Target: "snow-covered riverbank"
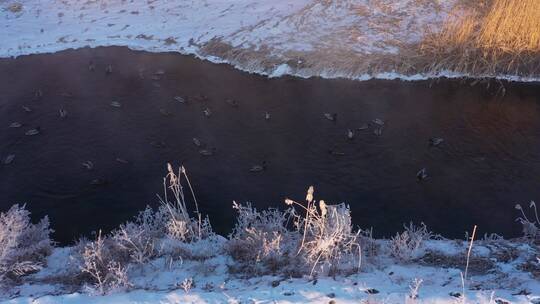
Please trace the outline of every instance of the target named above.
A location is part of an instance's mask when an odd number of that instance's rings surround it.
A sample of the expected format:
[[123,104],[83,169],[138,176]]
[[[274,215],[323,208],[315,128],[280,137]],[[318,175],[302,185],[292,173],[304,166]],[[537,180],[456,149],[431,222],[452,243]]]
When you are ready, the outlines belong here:
[[[347,78],[365,80],[373,78],[417,80],[435,77],[462,77],[467,75],[448,72],[400,74],[393,69],[390,62],[399,61],[401,48],[419,43],[426,31],[433,31],[439,29],[456,1],[418,1],[410,0],[390,1],[386,0],[376,1],[361,0],[335,1],[304,0],[298,1],[264,1],[248,0],[226,1],[169,1],[165,0],[143,1],[60,1],[56,0],[30,1],[3,0],[0,4],[1,8],[0,15],[0,56],[4,57],[53,52],[73,48],[107,46],[126,46],[132,49],[156,52],[177,52],[194,55],[213,62],[228,63],[242,70],[270,76],[292,75],[303,77]],[[538,79],[499,74],[499,78],[521,81],[538,81]]]
[[[277,276],[245,277],[229,273],[229,267],[235,263],[231,258],[223,254],[199,261],[193,260],[178,261],[170,265],[163,257],[145,265],[133,267],[129,272],[133,286],[129,292],[116,292],[103,297],[79,292],[71,293],[64,283],[73,266],[69,257],[71,248],[58,248],[48,259],[47,268],[32,276],[25,285],[14,287],[7,296],[18,296],[10,300],[4,299],[4,303],[220,303],[398,303],[464,303],[460,296],[463,292],[461,277],[465,265],[467,245],[466,241],[434,240],[426,243],[414,262],[400,263],[385,255],[370,259],[360,273],[348,276],[339,276],[335,278],[323,277],[315,279]],[[466,303],[540,303],[540,282],[537,271],[535,276],[522,267],[534,262],[534,246],[501,240],[481,241],[474,247],[465,291]],[[387,246],[389,241],[378,241],[378,246]],[[536,261],[536,269],[540,271],[540,261]]]

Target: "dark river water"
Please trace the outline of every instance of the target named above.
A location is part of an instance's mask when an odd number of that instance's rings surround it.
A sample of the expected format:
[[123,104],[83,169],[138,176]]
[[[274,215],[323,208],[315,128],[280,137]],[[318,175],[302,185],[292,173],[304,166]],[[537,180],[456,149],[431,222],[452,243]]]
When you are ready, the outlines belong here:
[[[364,81],[284,78],[270,79],[238,71],[226,65],[217,65],[177,54],[154,54],[131,51],[125,48],[97,48],[0,60],[0,210],[7,210],[13,203],[26,203],[35,217],[49,215],[58,241],[66,243],[81,235],[100,228],[108,230],[129,219],[148,204],[157,206],[156,193],[161,193],[167,161],[187,168],[203,213],[208,214],[216,230],[222,233],[229,231],[234,222],[233,200],[240,202],[250,201],[257,207],[284,207],[283,198],[303,199],[308,185],[315,185],[316,197],[331,203],[346,202],[350,204],[355,224],[365,228],[373,227],[376,236],[389,236],[402,228],[403,223],[424,221],[432,231],[460,239],[476,223],[481,234],[495,232],[510,237],[520,234],[514,203],[540,199],[540,84],[505,84],[506,95],[497,94],[500,83],[470,85],[471,81],[449,80],[412,82],[392,81]],[[211,156],[202,156],[193,141],[194,136],[215,152]],[[415,173],[425,167],[430,178],[418,183]],[[267,161],[267,170],[256,173],[250,172],[251,166]],[[379,136],[374,134],[374,118],[386,123]],[[442,137],[444,142],[433,148],[429,143],[430,137]],[[26,136],[25,131],[40,126],[40,135]],[[328,120],[322,113],[337,113],[335,122]],[[187,96],[188,104],[175,101],[173,96]],[[11,154],[15,155],[13,162],[5,166],[4,159]],[[68,111],[67,119],[60,118],[59,109]],[[93,169],[89,171],[81,164],[92,161]],[[355,131],[352,141],[347,138],[348,128]],[[22,123],[21,128],[9,128],[12,122]],[[237,107],[227,103],[227,99],[237,100]],[[121,108],[111,107],[113,101],[120,102]],[[210,118],[203,115],[206,108],[211,110]],[[368,130],[356,130],[369,122]],[[104,72],[110,63],[112,74]],[[89,62],[96,66],[94,71],[89,70]],[[43,96],[35,99],[38,88]],[[153,75],[161,69],[164,75]]]

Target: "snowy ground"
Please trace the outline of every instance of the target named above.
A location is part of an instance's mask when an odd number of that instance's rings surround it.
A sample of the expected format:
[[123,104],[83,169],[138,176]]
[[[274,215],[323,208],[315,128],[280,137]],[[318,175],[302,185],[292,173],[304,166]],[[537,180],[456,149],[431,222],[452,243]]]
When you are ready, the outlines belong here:
[[172,51],[194,55],[217,62],[227,62],[243,70],[274,76],[289,74],[305,77],[314,76],[366,79],[371,77],[417,79],[435,75],[399,75],[383,69],[384,73],[370,72],[384,56],[399,56],[400,48],[420,41],[426,30],[433,31],[440,27],[456,0],[336,0],[332,1],[322,0],[273,1],[259,0],[154,0],[142,1],[110,0],[75,0],[71,1],[51,0],[30,1],[0,0],[0,57],[53,52],[70,48],[91,47],[114,45],[155,52]]
[[[345,277],[312,279],[306,278],[287,278],[270,276],[247,278],[245,274],[229,274],[228,266],[235,262],[217,249],[208,259],[178,261],[171,263],[161,258],[142,266],[133,266],[129,272],[133,288],[128,292],[118,292],[105,296],[96,296],[89,293],[71,290],[60,282],[66,283],[75,267],[69,256],[71,248],[59,248],[49,257],[46,268],[28,279],[26,284],[12,289],[7,296],[15,297],[2,303],[301,303],[347,303],[463,303],[463,299],[458,298],[463,292],[461,276],[464,270],[467,241],[429,240],[416,254],[417,258],[410,262],[399,262],[383,254],[366,259],[361,273]],[[468,277],[465,283],[465,303],[540,303],[540,261],[536,261],[538,248],[524,243],[501,240],[478,241],[473,247]],[[211,246],[207,243],[193,246],[196,251],[220,248],[220,239]],[[388,246],[387,241],[377,241],[379,247]],[[410,298],[417,285],[417,299]],[[528,272],[531,268],[537,269],[538,273]],[[526,270],[523,265],[530,265]]]

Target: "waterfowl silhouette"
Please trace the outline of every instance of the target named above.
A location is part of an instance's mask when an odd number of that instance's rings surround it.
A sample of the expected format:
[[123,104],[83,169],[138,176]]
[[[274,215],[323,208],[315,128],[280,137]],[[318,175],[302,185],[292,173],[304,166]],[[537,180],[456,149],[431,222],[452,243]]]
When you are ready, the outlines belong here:
[[38,125],[38,127],[31,129],[26,132],[25,131],[25,135],[30,136],[32,136],[40,134],[41,130],[41,129]]
[[203,156],[210,156],[214,155],[214,154],[216,150],[216,148],[212,148],[210,149],[203,149],[199,150],[199,154],[201,154]]
[[347,134],[347,138],[350,140],[354,139],[354,132],[350,129],[348,129]]
[[187,101],[186,99],[180,96],[176,96],[175,95],[174,100],[180,103],[186,103]]
[[380,126],[384,126],[385,122],[382,120],[378,118],[374,119],[373,118],[372,122],[377,125]]
[[160,110],[160,114],[164,116],[171,116],[172,114],[171,112],[165,109],[161,108]]
[[8,165],[12,163],[15,157],[15,155],[13,154],[8,155],[4,160],[3,163],[6,165]]
[[128,164],[129,162],[127,160],[120,158],[116,158],[116,161],[123,164]]
[[67,118],[68,114],[68,112],[64,109],[60,109],[59,112],[60,117],[63,118]]
[[324,117],[329,120],[335,122],[337,121],[337,113],[324,113]]
[[12,122],[9,126],[9,128],[18,128],[22,126],[22,124],[18,122]]
[[35,91],[34,95],[34,99],[37,100],[41,99],[43,97],[43,93],[41,89],[39,89]]
[[437,146],[441,144],[444,140],[443,138],[437,137],[432,137],[434,138],[430,138],[429,141],[430,146]]
[[425,168],[423,168],[417,172],[416,177],[418,181],[422,181],[428,178],[427,169]]
[[83,167],[84,167],[89,170],[91,170],[95,167],[94,166],[93,162],[92,162],[88,160],[89,161],[86,161],[82,163],[81,163]]
[[256,173],[256,172],[260,172],[266,170],[267,166],[267,165],[266,161],[264,161],[259,165],[253,165],[249,170],[249,172]]
[[226,99],[225,102],[230,105],[230,106],[234,108],[238,108],[239,106],[238,102],[234,99]]
[[122,106],[122,104],[121,103],[117,101],[114,101],[110,103],[110,106],[117,108],[121,108]]
[[105,70],[106,75],[108,75],[112,74],[113,70],[113,68],[111,64],[107,65],[107,66]]

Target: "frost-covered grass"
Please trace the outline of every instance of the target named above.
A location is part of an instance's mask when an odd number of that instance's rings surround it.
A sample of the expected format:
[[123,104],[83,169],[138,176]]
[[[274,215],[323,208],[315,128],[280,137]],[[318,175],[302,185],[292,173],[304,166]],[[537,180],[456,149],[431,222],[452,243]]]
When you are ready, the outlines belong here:
[[99,231],[92,240],[81,239],[72,247],[53,248],[47,220],[31,225],[26,208],[16,205],[0,216],[0,267],[1,281],[0,300],[9,303],[236,303],[520,303],[540,303],[540,241],[538,233],[540,225],[535,204],[531,203],[528,208],[516,207],[520,212],[518,220],[524,227],[524,237],[508,241],[495,234],[475,240],[475,234],[462,240],[449,240],[430,232],[426,226],[410,224],[390,239],[372,239],[370,230],[354,229],[348,205],[342,204],[334,205],[315,199],[314,187],[309,188],[304,202],[288,199],[282,209],[257,210],[248,204],[232,204],[239,214],[233,232],[226,238],[213,233],[208,219],[203,220],[198,208],[186,171],[182,166],[177,174],[169,164],[159,205],[156,209],[148,207],[133,219],[107,234]]
[[[226,62],[242,70],[272,76],[288,74],[303,77],[318,76],[332,78],[340,77],[356,79],[383,78],[422,79],[441,76],[456,77],[495,77],[516,80],[538,81],[540,74],[538,68],[537,29],[538,1],[496,0],[469,1],[459,0],[276,0],[272,1],[254,0],[201,0],[107,1],[5,0],[0,2],[0,57],[53,52],[71,48],[106,46],[126,46],[133,49],[161,52],[171,51],[194,55],[216,62]],[[483,55],[481,45],[497,45],[498,52],[508,45],[525,46],[525,39],[529,47],[515,56],[496,56],[497,64]],[[458,43],[457,34],[480,26],[483,31],[469,31],[464,43]],[[469,24],[462,19],[482,12],[482,16],[468,18]],[[485,9],[479,9],[478,2],[486,3]]]

